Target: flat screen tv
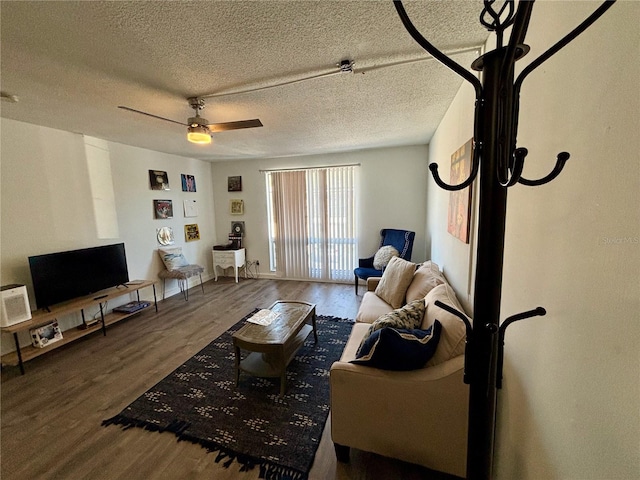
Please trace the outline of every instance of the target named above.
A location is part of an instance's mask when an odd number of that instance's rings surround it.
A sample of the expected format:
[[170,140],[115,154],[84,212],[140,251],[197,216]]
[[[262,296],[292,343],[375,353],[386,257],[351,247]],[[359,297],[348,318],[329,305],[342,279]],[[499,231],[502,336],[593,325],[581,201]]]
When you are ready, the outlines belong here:
[[94,293],[107,288],[127,283],[129,280],[124,243],[34,256],[29,257],[29,262],[37,307],[46,308],[64,301]]

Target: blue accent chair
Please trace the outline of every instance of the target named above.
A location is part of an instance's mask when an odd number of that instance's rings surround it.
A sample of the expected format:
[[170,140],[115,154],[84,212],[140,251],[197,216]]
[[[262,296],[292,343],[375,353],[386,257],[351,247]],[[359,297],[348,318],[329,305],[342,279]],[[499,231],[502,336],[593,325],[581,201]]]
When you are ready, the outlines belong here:
[[[400,257],[408,261],[412,260],[411,259],[413,244],[415,236],[415,232],[403,230],[391,229],[384,229],[380,230],[381,240],[379,247],[390,245],[394,246],[400,254]],[[375,269],[373,265],[375,255],[368,258],[359,259],[359,266],[354,270],[355,280],[355,286],[356,296],[358,293],[358,287],[359,279],[367,280],[370,277],[377,277],[382,276],[383,271]]]

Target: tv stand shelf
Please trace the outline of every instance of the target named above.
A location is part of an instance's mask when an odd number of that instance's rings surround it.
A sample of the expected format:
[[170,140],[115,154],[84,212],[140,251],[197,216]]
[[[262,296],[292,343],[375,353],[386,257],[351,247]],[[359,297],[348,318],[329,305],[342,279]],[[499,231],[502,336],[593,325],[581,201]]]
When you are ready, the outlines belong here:
[[[3,366],[19,366],[21,373],[24,374],[24,362],[30,360],[85,336],[100,330],[106,335],[106,327],[148,309],[151,305],[131,313],[105,312],[106,302],[113,299],[135,292],[139,301],[139,291],[144,288],[149,287],[153,288],[155,310],[157,313],[157,302],[155,284],[158,282],[151,280],[134,280],[123,286],[114,287],[86,296],[74,299],[52,306],[47,310],[40,310],[33,312],[32,319],[9,326],[0,328],[1,332],[13,334],[16,350],[1,356],[1,362]],[[88,326],[84,324],[86,328],[78,329],[74,328],[64,331],[62,339],[45,347],[41,348],[32,346],[20,347],[18,333],[22,331],[27,331],[47,324],[61,316],[80,311],[84,322],[84,308],[99,306],[100,312],[100,319],[93,325]]]

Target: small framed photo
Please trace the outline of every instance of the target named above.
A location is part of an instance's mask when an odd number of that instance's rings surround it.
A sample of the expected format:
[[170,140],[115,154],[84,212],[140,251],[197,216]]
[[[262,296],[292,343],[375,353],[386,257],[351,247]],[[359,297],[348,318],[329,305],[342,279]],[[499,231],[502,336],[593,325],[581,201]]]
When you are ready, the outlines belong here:
[[196,186],[195,177],[192,175],[181,174],[182,191],[185,192],[196,192]]
[[229,176],[228,179],[228,192],[237,192],[242,191],[242,177],[240,176]]
[[231,200],[230,201],[230,214],[235,215],[243,215],[244,213],[244,204],[243,200],[239,199],[233,199]]
[[168,176],[166,171],[149,170],[149,175],[150,185],[152,190],[170,190]]
[[172,200],[154,200],[154,209],[155,219],[164,219],[173,218],[173,213]]
[[199,240],[200,240],[200,236],[199,229],[197,224],[188,224],[186,225],[185,226],[185,240],[188,242]]

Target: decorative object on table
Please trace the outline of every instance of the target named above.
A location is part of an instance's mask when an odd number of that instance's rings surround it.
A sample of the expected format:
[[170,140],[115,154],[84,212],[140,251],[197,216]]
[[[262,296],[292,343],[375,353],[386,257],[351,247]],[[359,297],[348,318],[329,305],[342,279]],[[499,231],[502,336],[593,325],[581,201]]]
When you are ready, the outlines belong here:
[[199,229],[197,224],[188,224],[186,225],[185,226],[185,240],[188,242],[193,241],[200,240],[200,236]]
[[[173,432],[179,441],[189,441],[217,453],[216,461],[223,460],[226,468],[236,460],[244,471],[259,465],[261,478],[307,480],[322,435],[329,410],[329,370],[333,362],[339,359],[353,324],[351,320],[325,316],[316,317],[320,340],[316,345],[311,335],[290,364],[287,371],[289,386],[283,398],[278,395],[278,379],[265,379],[247,375],[241,376],[238,388],[233,388],[234,359],[232,353],[232,335],[245,324],[247,319],[254,311],[231,328],[137,399],[117,415],[103,422],[105,426],[114,424],[122,426],[124,430],[135,427],[157,432]],[[158,408],[157,398],[161,398],[163,408]]]
[[191,175],[181,174],[181,178],[182,190],[184,192],[196,192],[196,187],[195,176]]
[[229,176],[228,179],[228,192],[235,192],[242,191],[242,177],[240,176]]
[[184,216],[187,217],[197,217],[198,215],[198,210],[196,202],[196,200],[184,200],[183,205],[184,203]]
[[156,229],[156,237],[159,244],[165,246],[174,244],[175,240],[173,231],[171,227],[166,226]]
[[[472,184],[461,190],[450,191],[447,229],[450,234],[467,244],[469,243],[471,206]],[[473,153],[473,139],[470,139],[451,156],[450,182],[455,185],[460,183],[470,176]]]
[[168,176],[166,171],[149,170],[149,174],[150,184],[152,190],[170,190]]
[[173,213],[172,200],[154,200],[154,207],[155,219],[166,219],[173,218]]
[[244,204],[243,200],[239,199],[233,199],[231,200],[230,201],[230,214],[235,215],[243,215],[244,213]]
[[32,340],[32,344],[34,347],[43,348],[50,344],[63,340],[63,334],[59,327],[57,320],[37,328],[29,330]]
[[277,312],[272,311],[268,309],[260,309],[254,314],[248,318],[247,317],[247,322],[253,323],[264,326],[269,326],[280,314]]

